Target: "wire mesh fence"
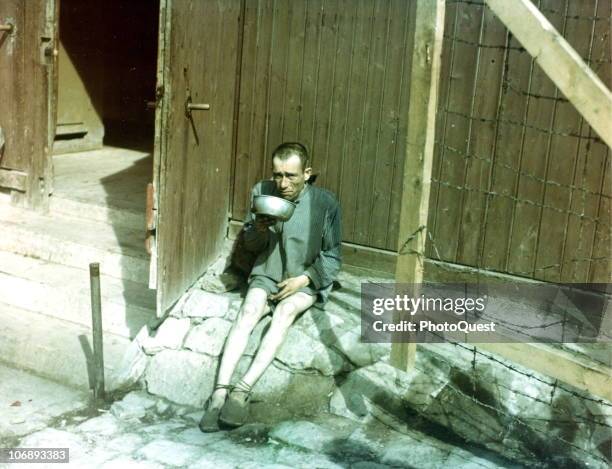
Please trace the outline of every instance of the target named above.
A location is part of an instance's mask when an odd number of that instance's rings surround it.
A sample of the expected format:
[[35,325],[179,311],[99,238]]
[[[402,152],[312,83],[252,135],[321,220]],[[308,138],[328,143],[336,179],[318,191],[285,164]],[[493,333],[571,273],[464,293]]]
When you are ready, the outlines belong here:
[[[612,184],[610,152],[608,147],[546,76],[529,54],[481,0],[448,0],[430,208],[427,256],[433,259],[548,281],[579,282],[609,282]],[[542,0],[533,2],[584,59],[607,87],[611,85],[610,48],[610,0],[587,0],[583,2]]]

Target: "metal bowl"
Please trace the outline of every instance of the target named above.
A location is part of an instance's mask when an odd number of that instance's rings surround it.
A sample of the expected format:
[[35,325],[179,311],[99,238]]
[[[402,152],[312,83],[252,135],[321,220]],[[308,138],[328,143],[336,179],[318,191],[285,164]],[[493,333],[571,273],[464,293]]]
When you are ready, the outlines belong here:
[[296,206],[295,203],[279,197],[267,195],[259,195],[254,197],[252,210],[254,214],[269,216],[277,219],[281,221],[288,221],[292,216]]

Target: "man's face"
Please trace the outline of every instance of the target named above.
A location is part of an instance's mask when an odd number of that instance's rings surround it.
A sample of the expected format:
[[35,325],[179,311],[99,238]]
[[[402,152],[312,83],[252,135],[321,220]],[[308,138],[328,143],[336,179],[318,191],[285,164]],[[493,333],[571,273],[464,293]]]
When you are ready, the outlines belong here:
[[273,166],[273,179],[279,192],[283,198],[293,201],[297,198],[311,174],[311,168],[302,168],[301,161],[297,155],[292,155],[284,161],[275,157],[272,162]]

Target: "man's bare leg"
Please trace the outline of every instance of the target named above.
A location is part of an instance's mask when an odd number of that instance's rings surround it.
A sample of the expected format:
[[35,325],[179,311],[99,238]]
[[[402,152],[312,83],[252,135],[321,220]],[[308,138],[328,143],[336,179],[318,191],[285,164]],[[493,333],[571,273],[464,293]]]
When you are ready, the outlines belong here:
[[285,340],[290,327],[294,322],[300,313],[304,311],[314,304],[316,297],[302,292],[296,292],[278,304],[274,310],[272,320],[269,328],[261,343],[256,355],[247,372],[244,376],[241,381],[251,388],[255,384],[271,363]]
[[[266,312],[267,300],[267,292],[260,288],[255,287],[248,290],[247,294],[235,321],[226,340],[221,360],[217,381],[217,385],[229,385],[232,376],[238,363],[246,348],[251,333],[257,324]],[[228,390],[221,388],[214,391],[211,397],[209,409],[220,409],[223,405],[227,396]]]

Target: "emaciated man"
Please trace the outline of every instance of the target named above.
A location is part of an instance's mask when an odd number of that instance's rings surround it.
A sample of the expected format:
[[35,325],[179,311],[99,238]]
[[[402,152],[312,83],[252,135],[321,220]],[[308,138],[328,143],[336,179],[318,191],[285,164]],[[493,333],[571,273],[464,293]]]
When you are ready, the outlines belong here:
[[[320,307],[325,304],[341,266],[341,213],[336,197],[330,192],[307,183],[312,173],[306,148],[298,143],[284,143],[274,150],[272,161],[272,179],[258,182],[251,191],[251,202],[256,195],[274,195],[293,202],[297,205],[292,216],[286,223],[249,212],[244,227],[244,248],[258,255],[249,277],[249,287],[241,308],[226,340],[215,387],[200,423],[200,429],[205,432],[219,431],[219,423],[235,427],[244,424],[248,416],[248,404],[251,390],[275,357],[286,337],[289,329],[298,316],[313,305]],[[272,321],[247,372],[234,386],[230,385],[232,376],[245,350],[251,333],[259,321],[271,311]]]

